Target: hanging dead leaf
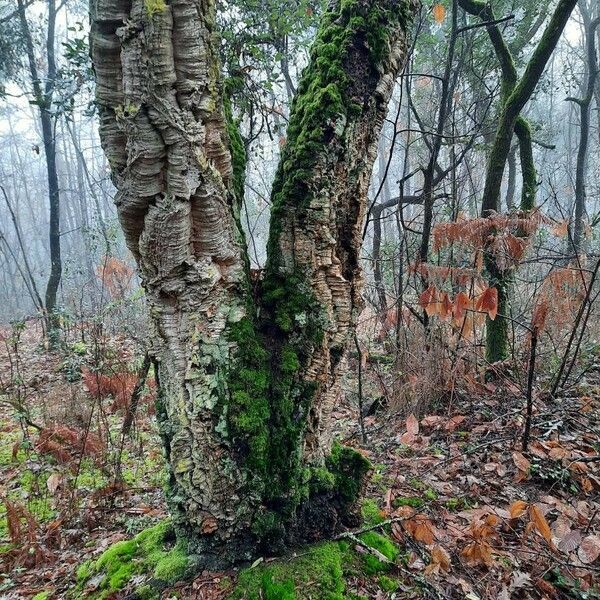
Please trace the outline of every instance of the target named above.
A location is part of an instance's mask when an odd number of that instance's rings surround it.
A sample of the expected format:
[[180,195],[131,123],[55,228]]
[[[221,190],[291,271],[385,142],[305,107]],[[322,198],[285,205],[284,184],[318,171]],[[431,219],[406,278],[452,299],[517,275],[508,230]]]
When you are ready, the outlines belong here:
[[568,232],[569,220],[564,220],[558,222],[551,230],[555,236],[563,238],[567,236]]
[[532,327],[538,330],[538,332],[542,331],[544,328],[549,310],[549,304],[546,299],[542,298],[542,300],[536,304],[533,312],[532,321]]
[[459,292],[456,296],[454,301],[453,310],[453,314],[456,325],[461,326],[466,312],[470,305],[470,300],[465,292]]
[[440,304],[439,313],[441,319],[445,320],[452,315],[453,303],[450,301],[449,296],[445,291],[442,296]]
[[477,300],[476,305],[476,310],[479,312],[487,313],[491,321],[496,319],[498,307],[498,290],[494,287],[489,287],[484,290]]
[[438,292],[435,286],[429,286],[419,297],[419,303],[422,308],[424,308],[428,316],[432,316],[438,313],[439,309]]
[[441,4],[440,3],[436,3],[433,7],[433,16],[436,23],[441,24],[444,20],[446,15],[446,11],[445,7]]

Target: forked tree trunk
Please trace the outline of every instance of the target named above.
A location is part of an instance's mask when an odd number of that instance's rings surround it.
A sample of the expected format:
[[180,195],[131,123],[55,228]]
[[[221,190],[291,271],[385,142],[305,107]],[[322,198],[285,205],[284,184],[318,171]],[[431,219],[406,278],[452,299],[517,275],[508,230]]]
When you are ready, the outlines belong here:
[[160,391],[158,416],[170,467],[168,497],[178,533],[206,566],[216,567],[252,557],[260,544],[273,546],[328,535],[350,516],[368,465],[358,453],[331,443],[327,421],[338,392],[341,365],[361,304],[361,278],[358,259],[366,192],[378,137],[396,76],[405,52],[405,29],[411,10],[408,0],[364,0],[334,3],[325,14],[293,104],[287,138],[273,190],[268,262],[261,282],[251,284],[239,213],[244,154],[239,134],[224,114],[215,33],[215,0],[144,0],[92,0],[92,55],[96,73],[101,137],[118,191],[116,203],[128,246],[138,261],[154,327],[154,347]]

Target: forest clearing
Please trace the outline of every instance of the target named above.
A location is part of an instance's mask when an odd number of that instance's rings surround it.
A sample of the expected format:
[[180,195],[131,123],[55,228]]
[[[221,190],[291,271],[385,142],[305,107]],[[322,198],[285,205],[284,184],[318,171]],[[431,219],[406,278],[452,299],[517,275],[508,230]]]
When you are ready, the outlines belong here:
[[328,2],[259,0],[0,0],[0,599],[400,600],[412,599],[600,599],[600,360],[598,224],[600,220],[600,4],[595,0],[554,0],[546,4],[508,0],[332,0]]

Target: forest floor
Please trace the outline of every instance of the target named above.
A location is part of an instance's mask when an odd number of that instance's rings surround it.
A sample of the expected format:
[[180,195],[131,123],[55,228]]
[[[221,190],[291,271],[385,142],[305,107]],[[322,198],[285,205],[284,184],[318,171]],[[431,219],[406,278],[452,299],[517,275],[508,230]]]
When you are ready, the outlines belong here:
[[[340,438],[362,451],[372,462],[373,470],[363,506],[364,526],[340,540],[281,559],[264,557],[246,572],[205,573],[161,591],[160,598],[302,600],[321,599],[465,598],[469,600],[524,598],[600,598],[600,357],[596,367],[592,359],[586,377],[556,401],[536,397],[529,448],[522,450],[524,397],[519,386],[508,378],[490,385],[468,377],[447,393],[447,400],[416,415],[394,415],[385,409],[365,419],[367,442],[359,443],[357,409],[342,404],[335,415]],[[72,342],[68,350],[53,354],[44,350],[38,325],[0,331],[0,598],[48,599],[93,596],[100,582],[96,576],[76,591],[76,572],[85,561],[96,559],[112,545],[164,520],[167,515],[161,488],[164,466],[151,406],[152,389],[143,397],[131,435],[120,434],[124,411],[140,362],[129,340],[117,337]],[[104,594],[108,598],[124,598],[145,579],[142,573],[123,581],[122,590]],[[327,562],[327,577],[311,572],[309,559],[320,552]],[[101,382],[86,370],[92,362],[111,375]]]

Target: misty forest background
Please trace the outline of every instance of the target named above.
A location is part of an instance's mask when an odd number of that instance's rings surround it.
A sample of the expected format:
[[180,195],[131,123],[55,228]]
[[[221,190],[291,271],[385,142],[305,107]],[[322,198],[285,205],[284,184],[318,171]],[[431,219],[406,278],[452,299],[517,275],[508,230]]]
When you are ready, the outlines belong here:
[[[339,598],[598,598],[600,563],[600,342],[598,330],[600,186],[600,81],[596,48],[600,46],[600,4],[595,0],[579,0],[522,114],[531,134],[532,163],[524,165],[517,136],[512,139],[499,202],[491,216],[496,244],[490,251],[491,230],[481,215],[491,150],[506,97],[504,76],[485,24],[492,21],[469,14],[464,0],[421,5],[411,26],[408,57],[397,80],[379,141],[369,192],[361,255],[364,307],[346,360],[340,401],[334,412],[336,436],[368,457],[375,467],[363,503],[364,531],[341,542],[340,574],[334,585],[315,568],[317,586],[332,585]],[[0,597],[45,599],[100,594],[117,598],[144,582],[140,563],[122,579],[77,576],[79,566],[113,545],[163,521],[167,514],[162,491],[164,463],[153,407],[156,385],[148,355],[148,322],[144,294],[117,218],[110,167],[100,145],[89,41],[88,5],[78,0],[0,0],[0,527]],[[223,0],[219,5],[220,56],[234,118],[238,123],[247,158],[242,218],[253,276],[258,279],[265,264],[273,179],[286,138],[291,106],[324,7],[310,0]],[[254,579],[245,572],[203,573],[181,583],[173,576],[161,597],[320,598],[305,576],[314,566],[270,572],[268,560]],[[523,75],[557,2],[492,0],[493,25],[500,32],[519,76]],[[501,321],[507,325],[507,347],[496,356],[485,331]],[[490,252],[501,269],[508,301],[504,304],[485,268]]]

